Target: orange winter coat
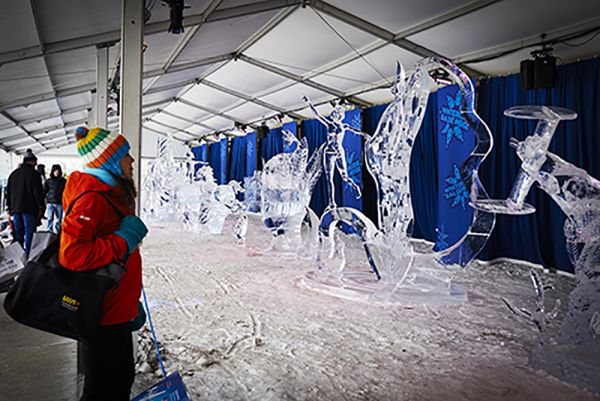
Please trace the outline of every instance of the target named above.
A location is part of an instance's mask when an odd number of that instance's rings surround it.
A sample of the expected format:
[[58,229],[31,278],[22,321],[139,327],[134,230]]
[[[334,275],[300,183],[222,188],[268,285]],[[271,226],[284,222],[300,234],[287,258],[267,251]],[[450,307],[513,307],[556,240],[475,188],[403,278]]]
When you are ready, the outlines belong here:
[[[70,213],[64,218],[60,241],[59,262],[63,267],[77,271],[94,269],[119,260],[127,253],[127,244],[125,239],[113,233],[119,228],[121,219],[105,198],[98,194],[88,192],[76,201]],[[100,324],[105,325],[122,323],[133,320],[137,315],[137,306],[141,291],[142,280],[141,257],[138,248],[129,257],[125,265],[126,270],[118,286],[104,295],[103,314]],[[63,207],[66,212],[74,199],[83,192],[91,190],[103,192],[124,215],[132,214],[132,210],[125,204],[123,190],[119,187],[112,187],[90,174],[75,171],[69,176],[63,195]]]

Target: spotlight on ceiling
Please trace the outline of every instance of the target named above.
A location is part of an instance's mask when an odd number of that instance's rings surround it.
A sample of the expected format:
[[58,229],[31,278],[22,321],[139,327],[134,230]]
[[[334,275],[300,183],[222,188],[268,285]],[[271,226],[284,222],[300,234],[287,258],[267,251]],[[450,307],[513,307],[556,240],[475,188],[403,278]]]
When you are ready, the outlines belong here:
[[187,7],[184,6],[184,0],[163,0],[170,8],[170,25],[168,29],[169,33],[179,34],[184,32],[183,23],[183,9]]

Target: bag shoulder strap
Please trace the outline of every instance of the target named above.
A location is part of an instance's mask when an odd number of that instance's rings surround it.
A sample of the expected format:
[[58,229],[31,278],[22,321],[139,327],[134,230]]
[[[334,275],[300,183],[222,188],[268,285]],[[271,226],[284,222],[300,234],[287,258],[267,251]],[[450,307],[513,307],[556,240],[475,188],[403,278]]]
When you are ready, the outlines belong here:
[[65,214],[65,217],[71,212],[77,200],[78,200],[85,195],[89,193],[96,193],[103,197],[110,205],[120,218],[123,219],[125,216],[109,198],[105,193],[101,191],[89,190],[83,192],[76,197],[71,203],[68,208]]

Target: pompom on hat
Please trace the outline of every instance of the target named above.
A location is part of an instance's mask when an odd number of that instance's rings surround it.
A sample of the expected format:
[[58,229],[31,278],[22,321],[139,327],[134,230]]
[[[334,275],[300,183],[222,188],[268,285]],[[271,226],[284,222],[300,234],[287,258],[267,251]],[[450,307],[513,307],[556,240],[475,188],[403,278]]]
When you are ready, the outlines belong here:
[[37,162],[37,158],[33,153],[31,149],[27,149],[23,159],[24,164],[26,162],[32,161]]
[[100,128],[88,128],[81,126],[76,129],[74,135],[77,141],[77,151],[82,158],[86,167],[103,169],[115,175],[122,176],[122,171],[119,165],[119,161],[130,151],[130,145],[123,135]]

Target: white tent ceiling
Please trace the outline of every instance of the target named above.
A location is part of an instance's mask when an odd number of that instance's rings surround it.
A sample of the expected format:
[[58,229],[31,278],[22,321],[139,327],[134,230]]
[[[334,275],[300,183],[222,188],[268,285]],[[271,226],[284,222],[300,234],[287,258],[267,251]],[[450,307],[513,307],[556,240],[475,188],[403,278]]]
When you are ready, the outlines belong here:
[[[177,133],[176,138],[185,141],[232,127],[234,122],[254,124],[278,114],[285,114],[286,119],[310,118],[311,114],[300,100],[305,94],[327,112],[329,100],[342,96],[361,107],[391,100],[387,87],[393,78],[396,59],[408,67],[423,56],[440,55],[454,60],[474,77],[517,72],[519,64],[540,41],[541,34],[554,43],[554,53],[562,63],[597,54],[600,49],[600,0],[422,0],[418,2],[403,0],[185,0],[184,22],[185,32],[179,35],[168,34],[169,10],[160,0],[146,0],[151,16],[145,27],[145,42],[143,88],[143,137],[153,137],[158,134]],[[96,45],[109,45],[110,77],[118,70],[121,9],[121,0],[86,0],[22,1],[0,0],[0,117],[0,147],[17,153],[29,148],[39,151],[62,147],[73,142],[70,131],[87,120],[95,87]],[[109,128],[118,130],[118,116],[109,117]]]

